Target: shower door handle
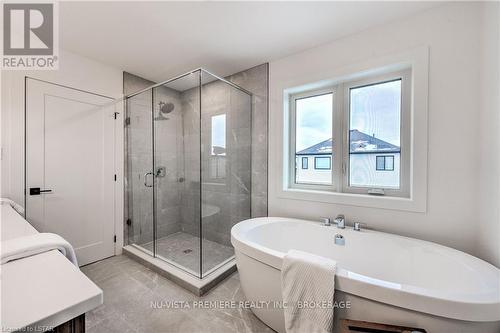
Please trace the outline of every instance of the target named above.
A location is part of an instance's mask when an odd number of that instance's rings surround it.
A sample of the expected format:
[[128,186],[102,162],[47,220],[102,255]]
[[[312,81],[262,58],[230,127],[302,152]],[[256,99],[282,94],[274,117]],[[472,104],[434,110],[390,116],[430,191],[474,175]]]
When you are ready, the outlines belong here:
[[144,186],[149,187],[153,187],[153,184],[149,185],[148,186],[147,180],[147,176],[149,175],[153,176],[153,173],[151,172],[146,172],[144,175]]

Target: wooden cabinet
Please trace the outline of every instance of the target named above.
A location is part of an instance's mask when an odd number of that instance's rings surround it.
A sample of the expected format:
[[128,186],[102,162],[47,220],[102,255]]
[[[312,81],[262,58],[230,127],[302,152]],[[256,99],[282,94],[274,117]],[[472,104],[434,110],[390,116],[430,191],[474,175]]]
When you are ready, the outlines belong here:
[[79,316],[60,325],[56,327],[52,330],[49,332],[62,333],[85,333],[85,314],[83,314]]

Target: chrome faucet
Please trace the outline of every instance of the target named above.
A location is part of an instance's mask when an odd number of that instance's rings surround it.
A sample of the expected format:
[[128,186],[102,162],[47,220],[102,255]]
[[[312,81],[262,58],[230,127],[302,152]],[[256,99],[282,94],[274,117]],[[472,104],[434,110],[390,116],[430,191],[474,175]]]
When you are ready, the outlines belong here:
[[361,231],[361,227],[365,227],[368,226],[364,223],[359,222],[355,222],[353,226],[353,230],[356,231]]
[[345,216],[343,215],[339,215],[335,218],[334,222],[337,226],[337,228],[341,229],[345,229]]
[[321,223],[322,221],[323,226],[331,226],[331,222],[330,218],[321,218]]

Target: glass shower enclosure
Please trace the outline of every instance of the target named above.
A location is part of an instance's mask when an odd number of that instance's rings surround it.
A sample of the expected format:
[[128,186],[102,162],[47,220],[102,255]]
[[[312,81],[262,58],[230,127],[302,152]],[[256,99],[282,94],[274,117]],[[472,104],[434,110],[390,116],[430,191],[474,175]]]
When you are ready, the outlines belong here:
[[234,258],[234,251],[230,242],[230,229],[235,223],[251,217],[251,169],[252,97],[250,93],[236,85],[212,74],[203,69],[198,69],[128,96],[126,100],[126,191],[127,243],[154,257],[161,259],[201,279]]

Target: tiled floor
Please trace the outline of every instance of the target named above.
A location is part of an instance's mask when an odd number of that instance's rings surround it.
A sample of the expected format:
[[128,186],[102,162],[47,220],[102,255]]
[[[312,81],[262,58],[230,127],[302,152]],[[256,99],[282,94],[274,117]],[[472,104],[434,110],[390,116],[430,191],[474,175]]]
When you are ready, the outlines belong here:
[[[157,253],[164,258],[174,262],[176,264],[188,269],[196,275],[199,275],[200,269],[200,238],[184,232],[177,232],[166,237],[161,238],[157,240]],[[234,248],[204,239],[203,240],[202,248],[203,258],[203,272],[207,272],[216,266],[222,263],[234,255]],[[149,242],[140,246],[152,252],[153,243]]]
[[[124,256],[117,256],[83,267],[82,271],[104,291],[104,304],[86,315],[87,333],[112,333],[145,332],[160,333],[177,332],[181,333],[200,332],[273,332],[247,309],[242,308],[226,309],[219,308],[193,309],[193,302],[202,300],[209,301],[223,301],[232,300],[237,302],[245,299],[239,283],[238,272],[232,275],[202,297],[197,297],[163,277],[130,259]],[[168,309],[166,305],[171,305],[174,300],[179,304],[190,304],[191,308]],[[158,302],[163,308],[152,308],[152,302]]]

